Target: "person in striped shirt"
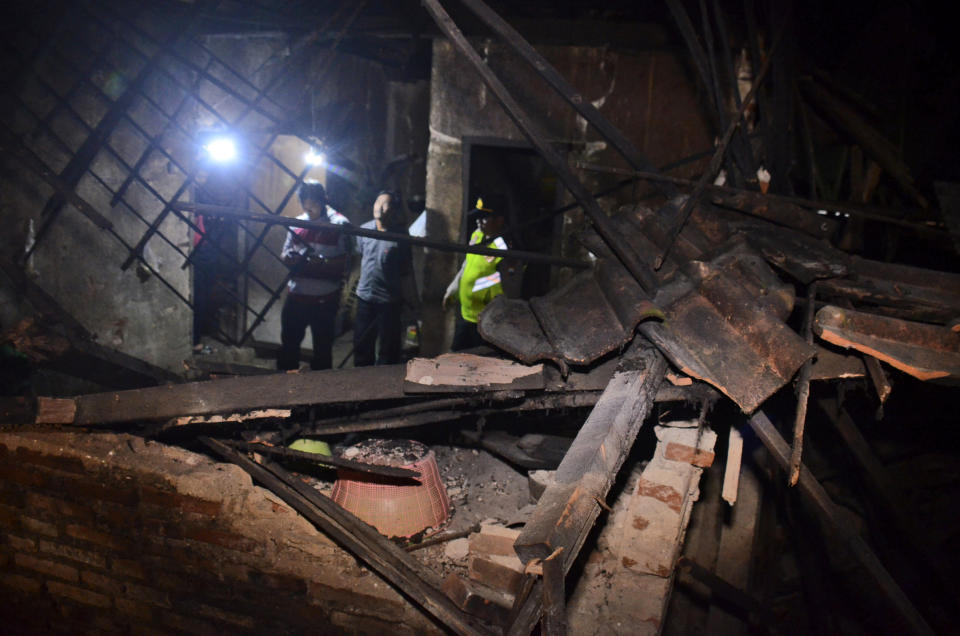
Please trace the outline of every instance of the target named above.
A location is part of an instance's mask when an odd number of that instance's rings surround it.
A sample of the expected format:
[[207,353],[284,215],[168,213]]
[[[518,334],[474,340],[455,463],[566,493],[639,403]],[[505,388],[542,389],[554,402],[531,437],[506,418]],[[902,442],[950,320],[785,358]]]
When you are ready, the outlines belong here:
[[290,228],[281,255],[284,262],[291,270],[287,295],[281,312],[281,347],[277,362],[278,369],[287,370],[298,369],[300,360],[300,346],[309,325],[313,342],[313,354],[309,368],[316,370],[331,368],[335,324],[344,278],[349,266],[350,238],[334,229],[335,225],[348,224],[347,218],[329,206],[323,185],[315,181],[305,181],[299,191],[299,199],[304,212],[297,219],[313,221],[330,227],[310,228]]

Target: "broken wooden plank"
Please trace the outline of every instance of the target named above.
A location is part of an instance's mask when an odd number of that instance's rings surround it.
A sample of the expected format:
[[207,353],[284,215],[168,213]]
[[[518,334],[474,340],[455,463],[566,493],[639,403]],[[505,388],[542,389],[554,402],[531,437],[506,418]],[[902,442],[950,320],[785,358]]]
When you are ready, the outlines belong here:
[[[809,502],[818,515],[846,544],[852,555],[861,565],[891,606],[903,619],[905,628],[915,634],[933,634],[932,630],[865,541],[836,509],[836,505],[810,471],[802,464],[798,484],[799,490]],[[789,446],[762,410],[758,410],[749,420],[750,426],[781,468],[786,471],[789,467],[790,454]]]
[[726,460],[721,497],[732,507],[737,502],[743,450],[743,436],[735,425],[731,424],[729,432],[727,456]]
[[175,418],[160,428],[158,432],[166,432],[174,428],[196,424],[203,425],[237,423],[247,422],[260,419],[285,419],[291,417],[292,409],[259,409],[247,412],[222,415],[198,416],[184,416]]
[[464,353],[449,353],[433,358],[415,358],[406,363],[406,373],[404,377],[404,390],[408,393],[437,392],[458,392],[508,390],[543,389],[545,385],[542,364],[528,366],[513,361]]
[[843,309],[835,306],[826,306],[817,312],[815,328],[820,337],[830,343],[847,348],[852,348],[872,356],[922,380],[951,377],[960,377],[960,334],[945,327]]
[[549,557],[559,546],[565,548],[563,557],[566,570],[576,557],[600,510],[597,500],[603,500],[650,409],[666,369],[665,359],[646,342],[637,339],[621,363],[621,370],[616,373],[582,427],[556,473],[556,484],[545,491],[514,547],[523,562]]
[[201,442],[218,455],[239,466],[338,543],[360,558],[400,592],[414,601],[456,633],[466,635],[492,633],[456,606],[439,590],[440,584],[435,573],[422,565],[374,529],[311,487],[299,481],[275,464],[260,465],[228,446],[209,438],[201,438]]
[[77,411],[73,420],[58,423],[91,424],[146,420],[162,420],[187,415],[209,415],[267,408],[277,408],[316,403],[334,404],[358,401],[401,398],[405,395],[402,389],[402,364],[351,369],[286,373],[263,376],[242,377],[132,390],[76,396]]

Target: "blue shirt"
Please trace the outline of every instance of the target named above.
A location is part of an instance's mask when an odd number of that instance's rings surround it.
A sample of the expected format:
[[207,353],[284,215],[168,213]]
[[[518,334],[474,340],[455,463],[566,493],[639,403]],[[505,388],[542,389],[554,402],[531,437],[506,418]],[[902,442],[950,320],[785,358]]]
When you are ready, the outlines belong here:
[[[357,236],[354,249],[361,254],[361,270],[357,288],[357,296],[366,302],[385,303],[403,300],[401,279],[412,270],[411,252],[409,244],[386,240]],[[365,229],[377,229],[375,219],[360,226]]]

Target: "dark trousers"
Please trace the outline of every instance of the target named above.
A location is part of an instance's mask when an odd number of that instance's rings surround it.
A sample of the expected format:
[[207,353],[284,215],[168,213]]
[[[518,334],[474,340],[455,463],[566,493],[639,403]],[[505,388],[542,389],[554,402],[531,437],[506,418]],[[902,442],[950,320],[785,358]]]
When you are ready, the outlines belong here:
[[[400,363],[402,330],[401,317],[401,302],[380,303],[370,302],[357,298],[356,322],[354,330],[354,344],[355,366],[372,366],[375,361],[379,365]],[[379,355],[375,357],[375,350],[379,341]]]
[[282,309],[281,320],[281,346],[276,367],[281,370],[298,369],[300,360],[300,346],[305,336],[307,326],[310,326],[313,343],[313,357],[310,364],[312,370],[328,369],[332,367],[332,347],[334,336],[335,319],[337,314],[339,297],[335,296],[327,302],[314,302],[310,300],[305,301],[288,294]]
[[217,334],[216,318],[216,308],[213,297],[214,287],[216,280],[216,262],[211,259],[202,257],[198,249],[198,256],[194,259],[193,280],[193,345],[201,343],[201,336]]
[[481,346],[486,344],[482,337],[480,336],[477,323],[470,322],[464,319],[462,315],[458,315],[455,327],[451,351],[460,351]]

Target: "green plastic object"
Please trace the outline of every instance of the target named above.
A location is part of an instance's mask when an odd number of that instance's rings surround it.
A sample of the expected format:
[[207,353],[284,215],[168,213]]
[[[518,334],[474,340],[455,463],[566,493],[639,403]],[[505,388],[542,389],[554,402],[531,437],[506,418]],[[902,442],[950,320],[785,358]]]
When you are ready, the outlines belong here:
[[304,452],[332,456],[332,453],[328,443],[324,441],[304,438],[300,438],[292,442],[288,447],[289,449]]

